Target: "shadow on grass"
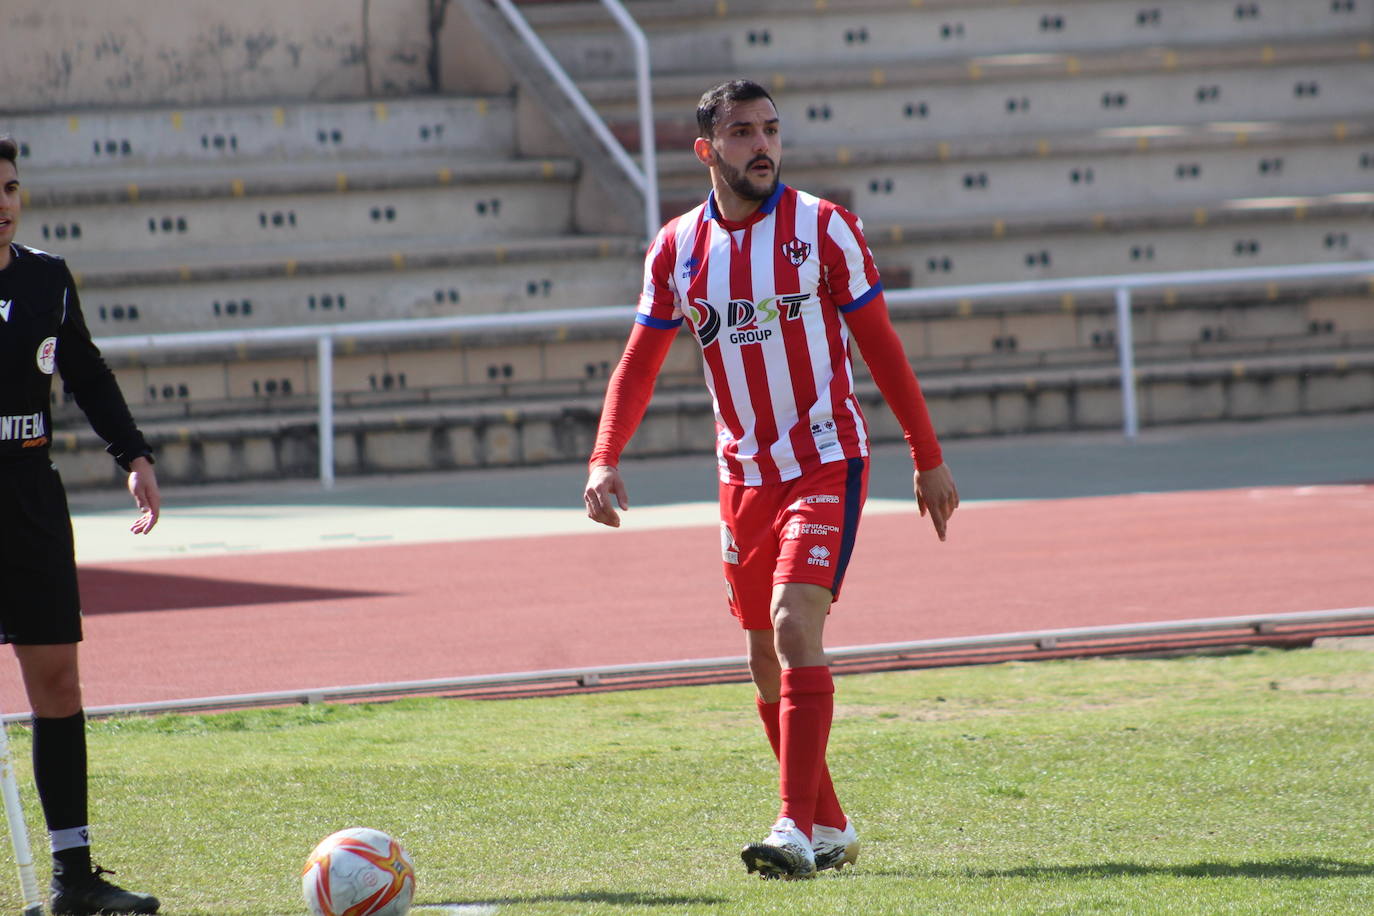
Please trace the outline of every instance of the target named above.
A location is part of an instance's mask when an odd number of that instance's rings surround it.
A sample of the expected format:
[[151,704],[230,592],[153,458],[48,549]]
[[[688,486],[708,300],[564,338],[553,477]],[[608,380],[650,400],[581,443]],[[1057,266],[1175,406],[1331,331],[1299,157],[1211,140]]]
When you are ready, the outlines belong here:
[[704,896],[688,896],[627,892],[597,891],[587,891],[579,893],[519,896],[437,903],[430,902],[414,904],[416,909],[451,907],[479,908],[523,904],[554,903],[598,903],[633,906],[681,906],[698,905],[703,906],[720,905],[725,902],[724,898]]
[[961,873],[970,877],[993,878],[1110,878],[1124,876],[1151,876],[1156,875],[1189,878],[1302,879],[1363,877],[1374,875],[1374,863],[1345,861],[1325,858],[1297,858],[1271,861],[1239,862],[1202,862],[1191,864],[1164,864],[1152,865],[1118,862],[1075,865],[1060,865],[1030,866],[1007,869],[973,870]]

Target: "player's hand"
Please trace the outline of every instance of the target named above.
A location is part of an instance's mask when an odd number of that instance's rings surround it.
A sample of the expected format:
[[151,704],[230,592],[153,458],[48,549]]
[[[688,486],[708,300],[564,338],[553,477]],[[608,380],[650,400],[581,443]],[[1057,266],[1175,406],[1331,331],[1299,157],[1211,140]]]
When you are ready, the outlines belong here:
[[148,534],[158,522],[160,510],[160,494],[153,465],[147,458],[139,457],[130,462],[131,471],[128,480],[128,488],[141,513],[139,517],[130,527],[131,532],[137,534]]
[[921,515],[925,516],[928,511],[936,532],[941,542],[946,540],[948,520],[959,504],[959,497],[952,474],[945,463],[924,472],[917,471],[913,479],[915,495]]
[[603,465],[595,467],[591,470],[584,492],[584,500],[587,510],[588,517],[602,524],[615,528],[620,526],[620,518],[611,503],[611,495],[614,494],[616,502],[622,510],[628,510],[629,506],[626,488],[617,468]]

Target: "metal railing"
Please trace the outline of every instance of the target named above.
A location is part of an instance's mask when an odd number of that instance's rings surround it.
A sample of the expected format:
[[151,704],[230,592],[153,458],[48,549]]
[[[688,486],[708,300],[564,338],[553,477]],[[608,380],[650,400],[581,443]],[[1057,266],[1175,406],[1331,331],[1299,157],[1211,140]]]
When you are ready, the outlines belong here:
[[[1374,607],[1351,608],[1149,622],[1004,633],[843,647],[827,651],[832,669],[838,673],[1065,658],[1126,655],[1245,645],[1308,643],[1322,637],[1374,634]],[[88,707],[87,717],[205,711],[363,700],[381,700],[420,695],[466,696],[488,698],[740,681],[749,679],[747,659],[741,656],[637,663],[301,689]],[[0,716],[5,723],[26,723],[31,715],[15,713]]]
[[[438,318],[347,323],[327,326],[266,328],[251,330],[196,332],[103,338],[96,342],[108,354],[136,355],[142,352],[183,352],[207,349],[246,349],[255,345],[315,343],[318,357],[319,468],[321,484],[328,489],[334,482],[333,354],[336,340],[385,339],[413,339],[458,333],[544,331],[603,326],[628,328],[635,307],[633,305]],[[1131,329],[1132,292],[1139,289],[1190,286],[1235,286],[1253,283],[1366,276],[1374,283],[1374,260],[1237,269],[1118,275],[1051,280],[938,287],[886,291],[886,301],[895,309],[930,304],[1003,298],[1063,295],[1069,293],[1111,292],[1115,295],[1117,335],[1123,410],[1123,435],[1133,441],[1139,430],[1135,384],[1135,361]]]
[[493,0],[494,4],[544,67],[547,72],[643,197],[647,239],[651,244],[661,223],[656,158],[656,143],[653,120],[648,42],[642,30],[619,0],[600,0],[630,40],[635,60],[642,167],[637,165],[607,126],[511,0]]

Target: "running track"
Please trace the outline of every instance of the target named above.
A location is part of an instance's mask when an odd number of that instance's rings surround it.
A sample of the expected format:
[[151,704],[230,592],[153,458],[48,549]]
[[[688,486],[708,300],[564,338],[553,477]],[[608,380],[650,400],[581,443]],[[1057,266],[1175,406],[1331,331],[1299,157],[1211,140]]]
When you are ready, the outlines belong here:
[[[724,606],[717,530],[710,522],[663,528],[599,530],[588,521],[586,533],[570,533],[459,540],[90,563],[81,567],[87,638],[82,650],[86,703],[95,706],[217,695],[622,663],[742,655],[743,640]],[[1374,485],[1289,486],[965,504],[953,519],[950,541],[941,545],[915,510],[866,514],[844,592],[827,630],[828,645],[841,646],[1037,629],[1364,606],[1374,594]],[[7,652],[0,701],[6,711],[26,709],[14,664]]]

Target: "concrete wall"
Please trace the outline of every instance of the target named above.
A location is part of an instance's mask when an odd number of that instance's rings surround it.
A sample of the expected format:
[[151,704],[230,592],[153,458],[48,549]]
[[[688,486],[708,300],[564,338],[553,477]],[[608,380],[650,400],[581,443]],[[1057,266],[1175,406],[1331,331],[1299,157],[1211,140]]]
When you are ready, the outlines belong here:
[[327,100],[433,92],[443,80],[437,49],[440,29],[431,37],[430,7],[448,8],[445,0],[209,0],[6,0],[0,6],[0,82],[6,87],[4,108],[12,112],[111,106],[189,105],[270,100]]
[[[548,401],[473,405],[411,404],[336,413],[336,471],[340,476],[585,461],[594,442],[601,400],[598,392]],[[1257,358],[1245,362],[1214,360],[1145,367],[1137,375],[1141,422],[1143,426],[1368,411],[1374,407],[1374,350],[1351,353]],[[923,385],[935,425],[943,438],[1121,428],[1122,418],[1118,376],[1113,368],[1091,368],[928,378]],[[317,474],[318,428],[314,412],[297,411],[228,417],[184,427],[174,420],[142,425],[157,453],[159,480],[179,484],[311,477]],[[707,452],[714,446],[711,404],[702,387],[658,392],[626,454],[632,457]],[[58,419],[53,456],[69,488],[115,485],[122,477],[96,437],[75,418]],[[873,385],[860,384],[859,394],[875,443],[900,442],[901,430]]]

